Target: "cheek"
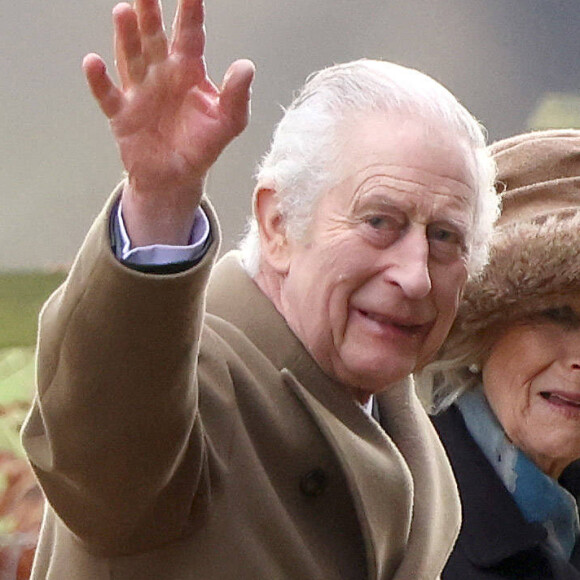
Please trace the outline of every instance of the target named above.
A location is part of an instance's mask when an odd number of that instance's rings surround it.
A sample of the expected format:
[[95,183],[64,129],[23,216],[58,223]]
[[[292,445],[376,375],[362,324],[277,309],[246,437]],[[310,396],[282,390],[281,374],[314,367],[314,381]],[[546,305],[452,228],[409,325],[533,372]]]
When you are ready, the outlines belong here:
[[521,439],[525,431],[530,411],[530,385],[524,381],[522,376],[516,368],[511,368],[509,362],[505,362],[504,366],[500,368],[486,368],[483,375],[484,392],[493,411],[510,440],[517,444],[521,443]]
[[338,341],[343,334],[348,317],[349,297],[349,281],[347,277],[338,275],[332,272],[325,272],[321,275],[314,275],[303,281],[304,283],[294,289],[294,312],[300,312],[300,326],[308,337],[309,342],[314,342],[327,344]]
[[460,291],[456,288],[452,289],[446,288],[445,292],[437,294],[435,301],[435,305],[437,312],[437,321],[434,329],[434,333],[437,339],[445,339],[447,336],[455,319],[457,312],[460,299]]
[[516,438],[522,424],[524,417],[526,405],[524,403],[521,391],[514,391],[512,386],[512,390],[501,392],[494,391],[492,394],[488,395],[488,400],[492,409],[499,420],[510,439]]
[[454,318],[461,298],[467,277],[467,271],[463,262],[454,266],[443,268],[439,267],[431,273],[431,277],[433,289],[439,311],[444,318]]

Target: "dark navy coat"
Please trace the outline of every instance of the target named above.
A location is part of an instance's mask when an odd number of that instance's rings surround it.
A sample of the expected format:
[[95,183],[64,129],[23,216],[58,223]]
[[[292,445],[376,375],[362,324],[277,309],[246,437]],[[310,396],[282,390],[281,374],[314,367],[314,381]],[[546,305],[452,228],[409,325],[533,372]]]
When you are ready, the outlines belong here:
[[[458,409],[453,406],[444,412],[431,418],[447,450],[458,484],[462,503],[463,523],[458,540],[442,576],[442,580],[492,580],[496,579],[539,580],[580,580],[580,541],[576,547],[570,563],[554,553],[546,543],[547,534],[542,524],[526,522],[512,497],[485,456],[469,433]],[[577,497],[580,486],[580,466],[574,465],[566,470],[560,481],[566,487]]]

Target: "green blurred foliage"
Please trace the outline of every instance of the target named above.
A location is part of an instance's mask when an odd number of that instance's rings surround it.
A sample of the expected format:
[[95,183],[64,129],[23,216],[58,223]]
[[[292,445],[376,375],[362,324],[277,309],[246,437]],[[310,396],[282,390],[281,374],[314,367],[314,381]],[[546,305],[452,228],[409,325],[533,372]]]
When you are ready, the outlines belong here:
[[66,272],[9,272],[0,274],[0,348],[31,346],[35,344],[36,339],[38,314],[42,305],[50,294],[65,278]]
[[534,130],[557,129],[580,128],[580,94],[576,93],[563,93],[551,92],[545,94],[541,100],[540,100],[528,119],[528,130]]
[[10,451],[16,456],[23,456],[23,451],[20,442],[19,431],[30,403],[34,391],[35,363],[35,352],[33,347],[23,347],[0,350],[0,450]]
[[44,499],[25,456],[20,439],[20,431],[33,397],[35,382],[35,347],[38,324],[38,316],[43,303],[65,278],[66,272],[0,272],[0,578],[13,577],[17,566],[17,578],[28,578],[40,526]]
[[0,272],[0,451],[8,451],[17,456],[23,456],[19,436],[19,430],[34,392],[35,376],[35,347],[38,323],[38,316],[42,305],[48,297],[62,282],[66,276],[66,272]]
[[4,407],[11,404],[16,401],[29,401],[33,393],[35,372],[35,353],[33,347],[20,347],[0,350],[0,408]]

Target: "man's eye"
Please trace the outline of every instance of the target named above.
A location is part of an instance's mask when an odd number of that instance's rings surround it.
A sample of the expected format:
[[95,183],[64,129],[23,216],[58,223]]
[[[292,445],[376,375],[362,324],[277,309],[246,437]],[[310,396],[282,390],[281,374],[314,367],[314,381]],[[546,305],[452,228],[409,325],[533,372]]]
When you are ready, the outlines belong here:
[[573,308],[568,305],[551,308],[542,311],[541,315],[545,318],[552,322],[569,327],[576,328],[580,327],[580,316],[575,312]]
[[456,259],[460,256],[465,253],[465,243],[464,238],[460,233],[453,229],[448,227],[436,224],[432,224],[427,227],[427,236],[429,241],[430,251],[431,255],[436,259],[443,262],[450,262]]
[[458,233],[451,230],[435,226],[428,228],[428,235],[429,239],[438,242],[442,242],[450,244],[461,245],[462,241]]
[[375,228],[379,228],[383,222],[383,218],[376,216],[374,216],[367,219],[367,223],[373,227]]
[[398,239],[404,229],[406,224],[404,220],[398,217],[387,214],[372,214],[364,217],[362,221],[365,227],[365,235],[370,243],[378,247],[387,247]]
[[399,223],[396,219],[391,216],[379,215],[370,216],[366,219],[366,223],[375,229],[381,230],[382,229],[400,229],[404,225]]

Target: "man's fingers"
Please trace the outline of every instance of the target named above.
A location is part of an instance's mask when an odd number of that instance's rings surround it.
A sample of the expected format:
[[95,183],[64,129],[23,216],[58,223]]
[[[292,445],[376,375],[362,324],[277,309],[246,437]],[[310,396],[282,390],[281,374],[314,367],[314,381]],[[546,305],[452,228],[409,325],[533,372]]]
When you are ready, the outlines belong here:
[[88,54],[83,61],[83,69],[92,93],[104,113],[109,119],[116,115],[120,109],[122,102],[122,96],[120,92],[111,80],[106,70],[106,66],[103,60],[97,54]]
[[143,34],[150,35],[154,35],[163,30],[163,22],[161,8],[159,0],[136,0],[135,5],[139,26]]
[[115,6],[113,10],[113,18],[115,30],[115,53],[117,69],[122,86],[126,87],[135,82],[139,82],[144,78],[146,70],[146,65],[143,57],[140,31],[136,12],[129,4],[121,3]]
[[147,62],[158,62],[162,60],[167,56],[168,46],[167,38],[165,33],[161,6],[159,0],[136,0],[136,10],[138,21],[138,25],[141,32],[141,47],[144,55]]
[[179,0],[179,2],[173,26],[172,51],[190,58],[202,58],[204,53],[205,41],[204,18],[204,9],[203,0]]
[[231,65],[225,74],[221,89],[220,100],[220,108],[223,114],[228,117],[233,128],[236,134],[240,133],[246,126],[249,120],[250,108],[251,85],[255,75],[255,66],[251,61],[243,59],[235,62]]

